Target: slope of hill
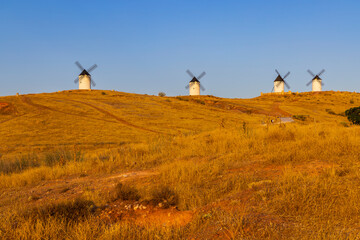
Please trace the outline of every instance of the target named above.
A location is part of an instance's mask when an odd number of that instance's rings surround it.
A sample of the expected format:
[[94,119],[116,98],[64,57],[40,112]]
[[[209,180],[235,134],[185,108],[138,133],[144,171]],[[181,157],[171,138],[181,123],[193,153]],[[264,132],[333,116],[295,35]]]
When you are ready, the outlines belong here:
[[[187,96],[165,97],[131,94],[112,91],[75,91],[2,97],[0,103],[0,238],[10,238],[39,239],[43,238],[72,239],[96,238],[107,239],[122,238],[127,239],[182,238],[209,239],[213,238],[284,239],[291,237],[309,239],[338,238],[357,239],[360,221],[356,217],[360,208],[359,195],[360,128],[349,124],[344,114],[345,109],[360,105],[360,94],[345,92],[329,92],[280,95],[265,95],[251,99],[228,99],[211,96],[191,97]],[[281,123],[282,117],[291,117],[296,121],[292,123]]]

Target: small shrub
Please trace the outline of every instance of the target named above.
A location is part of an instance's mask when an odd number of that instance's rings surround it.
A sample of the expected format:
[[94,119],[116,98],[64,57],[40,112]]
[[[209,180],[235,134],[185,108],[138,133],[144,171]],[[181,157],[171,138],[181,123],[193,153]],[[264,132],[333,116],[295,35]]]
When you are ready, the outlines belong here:
[[123,200],[133,200],[138,201],[140,198],[140,196],[137,189],[131,186],[125,185],[121,183],[118,183],[115,187],[113,192],[110,195],[110,201]]
[[354,100],[352,98],[350,101],[350,104],[354,104]]
[[158,96],[163,97],[167,96],[166,95],[164,92],[160,92],[159,91]]
[[187,98],[178,96],[178,97],[175,98],[179,100],[182,101],[189,101],[189,99]]
[[194,99],[195,102],[200,104],[205,105],[205,102],[202,100],[198,99]]
[[24,218],[29,219],[46,221],[48,218],[53,217],[66,221],[65,222],[82,220],[89,216],[95,212],[96,208],[95,204],[91,201],[80,199],[76,199],[76,200],[57,203],[36,207],[26,211],[22,214]]
[[318,134],[319,137],[324,138],[326,137],[326,133],[324,131],[320,131]]
[[326,112],[332,115],[336,115],[336,114],[333,110],[329,109],[326,109]]
[[243,133],[246,134],[248,133],[248,126],[246,122],[244,120],[242,124]]
[[344,127],[349,127],[348,123],[344,122],[340,122],[340,124]]
[[360,107],[353,107],[355,108],[351,108],[345,111],[345,115],[347,116],[348,120],[354,124],[360,125]]
[[43,161],[43,165],[51,167],[57,165],[65,165],[67,162],[72,161],[78,162],[83,160],[83,157],[81,151],[74,151],[74,152],[66,150],[65,150],[62,149],[51,152],[49,152],[45,153],[45,156]]
[[101,92],[102,95],[106,95],[106,93],[105,92]]
[[151,194],[152,198],[152,202],[156,205],[160,205],[161,204],[164,208],[168,208],[172,206],[176,206],[178,204],[179,198],[178,200],[178,195],[172,190],[169,187],[165,186],[160,186],[157,188],[153,189],[152,193]]
[[0,159],[0,173],[9,174],[17,172],[20,172],[30,168],[38,167],[40,166],[40,162],[37,156],[35,155],[27,154],[29,155],[22,155],[13,159]]
[[307,119],[307,116],[303,115],[294,115],[291,117],[297,120],[304,121]]

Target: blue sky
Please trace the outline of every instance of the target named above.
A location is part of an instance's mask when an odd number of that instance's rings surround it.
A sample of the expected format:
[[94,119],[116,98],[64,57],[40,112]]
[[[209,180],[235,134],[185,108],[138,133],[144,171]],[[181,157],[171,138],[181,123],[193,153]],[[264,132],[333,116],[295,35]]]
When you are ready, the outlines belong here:
[[188,93],[184,86],[191,80],[185,72],[188,68],[197,75],[206,70],[207,74],[201,81],[206,88],[204,93],[222,97],[245,98],[258,96],[262,92],[269,92],[276,77],[275,68],[282,73],[291,72],[287,79],[292,91],[309,91],[305,84],[312,79],[306,70],[310,69],[314,72],[318,72],[323,68],[327,69],[323,76],[325,90],[360,91],[360,1],[304,0],[253,0],[249,1],[213,0],[133,0],[107,1],[45,0],[29,1],[0,0],[0,81],[2,85],[0,95],[13,95],[17,93],[31,93],[50,92],[77,88],[73,81],[80,72],[73,62],[78,60],[86,68],[95,63],[99,66],[91,73],[97,85],[95,89],[113,89],[126,92],[145,94],[156,94],[162,90],[169,96],[184,95]]

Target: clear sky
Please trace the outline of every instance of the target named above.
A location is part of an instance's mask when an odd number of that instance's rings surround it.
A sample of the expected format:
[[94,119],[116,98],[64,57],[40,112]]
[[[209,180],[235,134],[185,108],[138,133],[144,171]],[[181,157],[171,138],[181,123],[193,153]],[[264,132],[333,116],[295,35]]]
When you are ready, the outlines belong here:
[[292,91],[308,91],[312,88],[304,85],[312,79],[306,71],[308,68],[317,73],[324,67],[327,71],[323,74],[324,90],[360,91],[360,1],[338,0],[212,0],[120,0],[116,1],[46,0],[0,0],[0,95],[48,92],[77,88],[74,80],[80,72],[73,62],[78,61],[86,68],[95,63],[99,66],[92,73],[93,78],[97,84],[96,89],[113,89],[126,92],[157,95],[161,90],[169,96],[187,95],[189,91],[184,88],[191,79],[185,72],[189,68],[196,76],[205,70],[207,74],[201,82],[207,90],[203,93],[222,97],[245,98],[258,96],[262,92],[271,91],[276,74],[275,67],[283,74],[290,70],[290,75],[287,79]]

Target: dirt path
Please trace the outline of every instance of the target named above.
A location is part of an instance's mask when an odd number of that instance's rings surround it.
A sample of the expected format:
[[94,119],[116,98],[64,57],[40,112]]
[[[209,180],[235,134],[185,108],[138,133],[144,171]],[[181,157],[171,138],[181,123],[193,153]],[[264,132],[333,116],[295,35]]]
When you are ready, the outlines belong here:
[[2,124],[9,121],[16,119],[23,116],[28,115],[26,114],[20,114],[22,115],[18,115],[8,119],[1,121],[0,124]]
[[105,110],[95,106],[86,102],[75,100],[67,100],[69,101],[86,105],[106,115],[107,116],[112,118],[121,123],[130,127],[136,128],[142,130],[154,133],[162,134],[166,134],[153,130],[139,126],[138,126],[126,121],[127,120],[122,119],[111,113]]
[[272,106],[272,110],[270,110],[276,114],[276,116],[283,117],[283,116],[286,117],[290,117],[293,115],[281,109],[280,108],[280,102],[274,102]]
[[21,99],[24,103],[36,108],[41,112],[47,111],[51,111],[68,115],[80,117],[86,118],[94,120],[98,120],[108,122],[115,123],[115,121],[107,120],[106,119],[90,117],[83,114],[79,114],[66,112],[62,111],[46,106],[42,105],[32,102],[32,101],[29,97],[25,96],[21,96]]

